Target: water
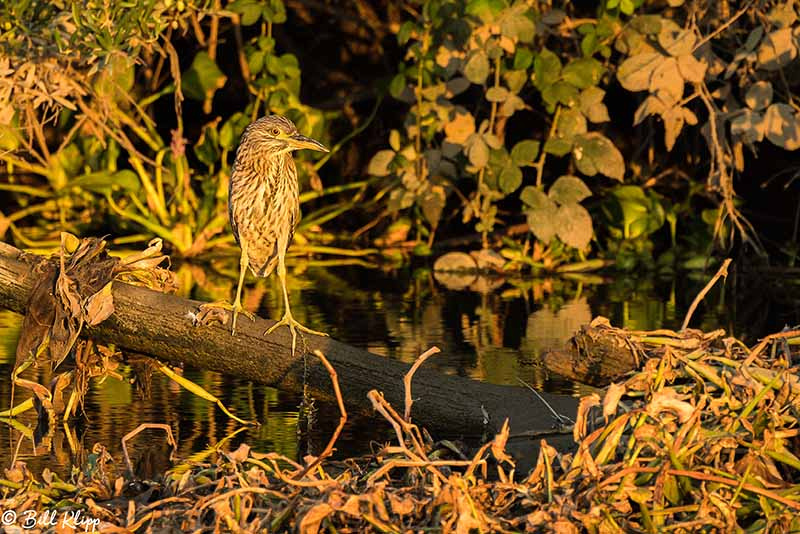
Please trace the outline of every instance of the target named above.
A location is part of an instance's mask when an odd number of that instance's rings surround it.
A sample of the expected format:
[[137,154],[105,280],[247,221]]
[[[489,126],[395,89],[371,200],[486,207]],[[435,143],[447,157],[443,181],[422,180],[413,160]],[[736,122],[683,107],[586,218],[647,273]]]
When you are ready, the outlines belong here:
[[[518,384],[518,378],[545,391],[574,395],[586,394],[591,388],[549,375],[540,363],[540,356],[548,349],[561,347],[577,328],[599,314],[608,317],[613,325],[633,329],[679,328],[691,299],[711,276],[701,273],[663,278],[606,278],[595,276],[540,279],[484,279],[473,282],[472,289],[452,290],[440,284],[428,270],[389,271],[359,266],[322,266],[311,263],[294,263],[290,277],[293,311],[299,320],[342,341],[386,357],[411,362],[433,344],[443,350],[424,364],[440,371],[498,384]],[[36,415],[27,412],[13,425],[0,423],[0,465],[6,467],[15,458],[24,460],[35,474],[46,467],[66,477],[74,465],[81,465],[96,442],[104,444],[116,459],[122,461],[121,438],[142,423],[169,424],[178,442],[178,457],[183,459],[227,439],[231,448],[243,441],[260,451],[276,451],[294,458],[321,451],[339,419],[336,407],[320,402],[301,413],[299,396],[202,369],[186,369],[184,375],[220,398],[225,405],[244,418],[260,420],[262,426],[243,430],[212,404],[184,390],[156,371],[152,374],[149,399],[143,399],[130,379],[133,375],[130,364],[120,367],[121,380],[111,378],[91,385],[83,407],[84,417],[65,425],[59,423],[37,448],[28,430],[36,425]],[[730,279],[725,289],[714,288],[697,312],[691,326],[708,330],[721,327],[748,342],[788,324],[797,324],[800,313],[791,295],[797,292],[792,280],[759,277],[755,282]],[[205,268],[183,265],[177,269],[184,295],[205,300],[227,298],[231,290],[230,265],[213,263]],[[161,430],[148,430],[128,444],[138,475],[149,478],[170,467],[169,450]],[[390,435],[387,426],[364,418],[351,420],[336,445],[341,457],[369,453],[371,441],[384,442]],[[244,306],[263,316],[276,318],[281,312],[279,284],[274,277],[247,287]],[[5,310],[0,313],[0,372],[10,377],[21,317]],[[8,379],[0,383],[0,407],[9,406],[11,391]],[[16,402],[28,395],[24,389],[16,388]],[[41,370],[35,379],[46,384],[49,380]]]

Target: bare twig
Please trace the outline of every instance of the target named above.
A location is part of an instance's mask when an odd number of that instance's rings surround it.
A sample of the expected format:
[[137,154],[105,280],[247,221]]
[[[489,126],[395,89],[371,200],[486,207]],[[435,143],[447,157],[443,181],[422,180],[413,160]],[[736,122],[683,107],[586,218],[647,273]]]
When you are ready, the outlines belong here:
[[727,278],[728,273],[727,269],[732,260],[728,258],[724,260],[722,265],[714,276],[698,294],[693,301],[688,310],[680,330],[685,330],[687,327],[696,308],[720,277]]
[[413,403],[411,392],[411,381],[418,368],[432,355],[440,352],[439,347],[433,346],[421,355],[418,358],[404,377],[403,381],[405,388],[405,404],[404,417],[405,421],[410,422],[411,420],[410,416]]

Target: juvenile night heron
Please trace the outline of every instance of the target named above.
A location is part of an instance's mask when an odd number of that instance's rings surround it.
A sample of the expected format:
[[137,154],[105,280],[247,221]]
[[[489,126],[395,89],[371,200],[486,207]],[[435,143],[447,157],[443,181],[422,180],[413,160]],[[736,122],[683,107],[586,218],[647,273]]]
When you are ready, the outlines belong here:
[[235,335],[237,316],[240,312],[252,318],[241,306],[241,295],[244,278],[248,266],[256,276],[268,277],[276,267],[282,288],[285,310],[283,317],[265,333],[270,333],[280,326],[287,325],[292,335],[292,350],[294,354],[296,342],[296,329],[318,335],[326,334],[309,329],[294,319],[290,309],[286,278],[285,255],[300,217],[297,174],[292,152],[301,149],[329,152],[319,141],[301,135],[290,120],[278,115],[269,115],[261,118],[250,124],[244,131],[237,151],[230,178],[229,195],[229,217],[235,239],[241,248],[240,273],[235,299],[233,303],[231,333]]

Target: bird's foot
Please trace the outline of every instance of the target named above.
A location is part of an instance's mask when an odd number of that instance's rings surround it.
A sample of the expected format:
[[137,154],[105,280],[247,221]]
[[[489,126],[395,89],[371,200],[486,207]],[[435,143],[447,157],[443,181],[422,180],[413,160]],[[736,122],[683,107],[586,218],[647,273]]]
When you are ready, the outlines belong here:
[[225,324],[227,321],[228,311],[232,317],[231,324],[231,335],[235,335],[237,316],[240,314],[244,315],[251,320],[255,320],[255,315],[243,308],[240,302],[229,303],[225,301],[217,301],[217,302],[202,304],[199,308],[199,312],[196,317],[195,324],[208,324],[215,321]]
[[317,331],[307,327],[296,321],[288,309],[281,319],[270,327],[265,333],[265,335],[269,335],[280,326],[288,326],[289,329],[292,336],[292,357],[295,353],[296,345],[297,330],[307,333],[320,336],[328,336],[328,334],[323,332]]

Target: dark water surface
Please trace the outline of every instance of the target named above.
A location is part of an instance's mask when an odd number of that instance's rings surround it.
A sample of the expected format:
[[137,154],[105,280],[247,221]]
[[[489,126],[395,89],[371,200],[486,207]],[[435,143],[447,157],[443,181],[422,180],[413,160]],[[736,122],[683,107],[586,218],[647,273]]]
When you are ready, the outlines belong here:
[[[410,362],[434,344],[443,351],[424,364],[443,372],[498,384],[519,384],[518,378],[544,391],[576,396],[592,389],[549,375],[539,362],[540,354],[551,348],[558,348],[580,326],[599,314],[608,317],[613,325],[632,329],[679,328],[689,303],[713,273],[695,273],[659,278],[606,278],[597,276],[539,279],[480,279],[446,283],[469,287],[449,290],[428,271],[384,271],[371,267],[294,263],[290,275],[293,311],[298,320],[337,339],[389,358]],[[229,438],[231,449],[243,441],[260,451],[276,451],[295,458],[320,452],[339,419],[336,407],[320,402],[301,410],[301,397],[208,371],[187,368],[183,375],[207,389],[241,417],[261,421],[261,427],[242,429],[214,405],[188,392],[156,371],[151,375],[149,398],[144,400],[131,381],[132,373],[129,364],[117,369],[124,380],[110,379],[91,385],[83,407],[86,416],[65,426],[60,421],[36,448],[30,430],[36,426],[36,414],[26,413],[13,423],[0,423],[0,465],[7,468],[14,457],[24,460],[35,473],[47,467],[67,476],[74,465],[81,465],[96,442],[105,445],[118,461],[122,458],[120,439],[141,423],[167,423],[172,429],[179,444],[180,460]],[[779,277],[754,276],[747,281],[733,276],[724,289],[712,289],[690,325],[707,330],[721,328],[751,344],[755,338],[800,321],[796,283]],[[203,300],[229,298],[232,280],[228,271],[213,264],[207,268],[184,265],[176,269],[183,284],[182,294]],[[140,477],[150,477],[169,467],[169,451],[162,431],[147,430],[128,445]],[[338,456],[368,453],[372,443],[389,439],[388,425],[377,419],[350,421],[337,444]],[[246,287],[244,306],[266,317],[277,318],[281,312],[280,288],[276,276]],[[20,315],[0,311],[0,373],[10,377],[21,320]],[[0,382],[0,408],[8,408],[11,395],[9,378]],[[50,380],[41,372],[24,376],[46,384]],[[29,395],[17,388],[15,404]]]

